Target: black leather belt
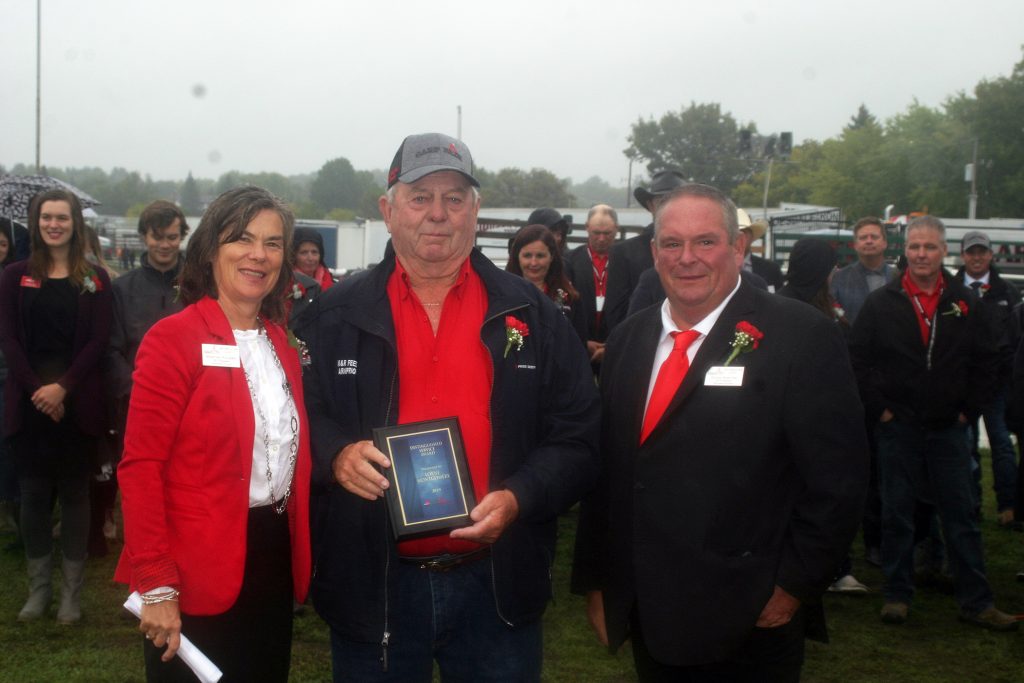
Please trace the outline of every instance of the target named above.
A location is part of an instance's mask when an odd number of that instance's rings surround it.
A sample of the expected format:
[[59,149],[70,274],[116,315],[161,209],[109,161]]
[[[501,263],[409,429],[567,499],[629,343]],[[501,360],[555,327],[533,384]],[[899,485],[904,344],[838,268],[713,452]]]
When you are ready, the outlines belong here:
[[446,554],[438,556],[424,557],[400,557],[400,562],[418,565],[418,568],[433,572],[445,572],[450,571],[460,566],[488,557],[490,553],[490,546],[485,546],[477,550],[462,554]]

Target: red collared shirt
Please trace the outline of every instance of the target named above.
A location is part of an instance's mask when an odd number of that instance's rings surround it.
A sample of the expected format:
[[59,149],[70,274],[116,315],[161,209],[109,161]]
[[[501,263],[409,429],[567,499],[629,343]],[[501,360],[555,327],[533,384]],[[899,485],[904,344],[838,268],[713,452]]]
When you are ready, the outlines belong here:
[[[492,360],[479,335],[488,305],[485,287],[466,259],[446,297],[436,336],[429,321],[426,310],[409,284],[408,274],[397,260],[395,269],[386,286],[395,328],[398,357],[399,385],[399,424],[458,416],[475,494],[479,502],[488,491],[491,439],[491,427],[489,409],[493,378]],[[406,556],[434,556],[446,553],[465,553],[479,548],[479,544],[449,538],[446,533],[399,543],[399,554]]]
[[905,272],[900,283],[910,299],[918,322],[923,344],[927,347],[929,342],[931,327],[934,321],[940,298],[944,289],[944,279],[941,271],[933,292],[929,294],[920,289],[910,278],[909,272]]

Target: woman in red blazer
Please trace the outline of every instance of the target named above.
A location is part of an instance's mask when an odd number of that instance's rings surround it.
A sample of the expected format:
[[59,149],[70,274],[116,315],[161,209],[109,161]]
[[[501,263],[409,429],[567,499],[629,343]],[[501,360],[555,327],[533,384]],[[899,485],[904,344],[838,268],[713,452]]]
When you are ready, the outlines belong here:
[[175,654],[183,632],[226,674],[221,681],[287,681],[290,658],[293,598],[304,601],[310,576],[308,505],[310,466],[309,437],[302,394],[299,357],[282,325],[290,267],[287,257],[293,222],[291,211],[278,199],[260,188],[243,187],[224,193],[210,205],[188,246],[181,275],[180,295],[186,309],[155,324],[144,338],[138,353],[125,435],[124,456],[118,470],[125,527],[125,547],[115,577],[143,595],[140,629],[144,634],[147,679],[151,681],[196,680]]

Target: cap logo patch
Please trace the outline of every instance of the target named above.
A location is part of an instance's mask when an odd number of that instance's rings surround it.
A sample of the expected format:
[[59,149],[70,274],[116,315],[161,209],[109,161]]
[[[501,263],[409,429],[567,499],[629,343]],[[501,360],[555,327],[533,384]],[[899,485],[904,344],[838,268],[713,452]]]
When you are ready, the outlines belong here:
[[396,166],[391,169],[389,173],[388,180],[389,183],[394,183],[398,177],[400,172],[400,168]]
[[417,158],[428,155],[440,153],[446,153],[454,157],[460,161],[463,159],[452,142],[447,149],[437,146],[427,147],[416,152],[414,156]]

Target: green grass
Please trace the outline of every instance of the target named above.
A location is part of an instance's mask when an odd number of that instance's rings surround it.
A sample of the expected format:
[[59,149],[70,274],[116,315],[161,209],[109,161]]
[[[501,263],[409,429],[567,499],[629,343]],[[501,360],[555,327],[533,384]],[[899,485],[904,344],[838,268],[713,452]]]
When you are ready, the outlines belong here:
[[[854,574],[874,591],[864,597],[825,596],[831,641],[828,646],[809,642],[803,680],[807,683],[907,682],[911,683],[1024,682],[1024,633],[996,634],[959,623],[953,597],[920,588],[907,624],[897,627],[880,623],[882,574],[862,561],[860,544],[855,545]],[[15,619],[26,594],[23,556],[0,552],[0,682],[118,683],[143,680],[141,644],[135,623],[120,607],[126,590],[111,581],[119,545],[108,558],[90,560],[83,604],[83,621],[76,627],[58,627],[51,616],[36,623],[20,624]],[[556,598],[545,618],[545,681],[618,682],[635,680],[628,645],[616,656],[609,655],[594,639],[585,620],[583,599],[568,593],[569,567],[576,515],[572,512],[561,520],[561,537],[556,569]],[[1015,583],[1015,572],[1024,567],[1024,535],[997,528],[986,460],[985,520],[982,524],[989,576],[999,608],[1016,613],[1024,612],[1024,584]],[[328,681],[330,677],[329,637],[323,622],[310,609],[296,620],[291,681]],[[0,535],[0,546],[11,539]]]

